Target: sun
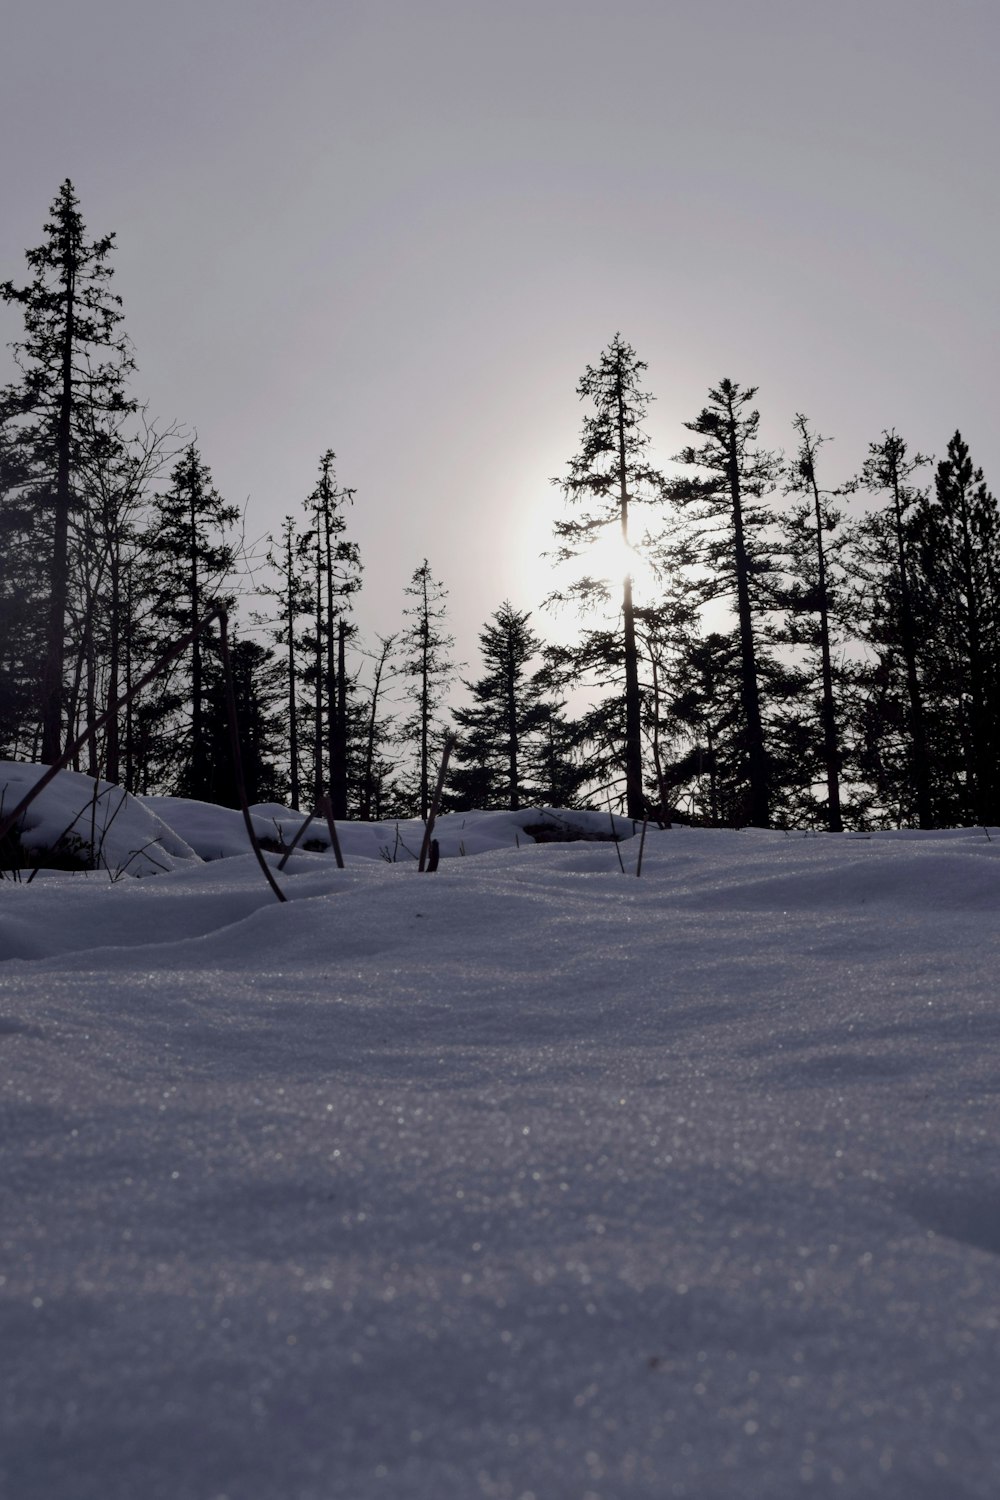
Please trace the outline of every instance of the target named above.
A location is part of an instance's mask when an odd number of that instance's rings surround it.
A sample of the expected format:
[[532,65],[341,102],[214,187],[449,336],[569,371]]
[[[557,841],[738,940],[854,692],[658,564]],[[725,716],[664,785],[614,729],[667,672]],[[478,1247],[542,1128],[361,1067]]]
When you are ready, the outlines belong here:
[[624,540],[617,525],[608,525],[596,539],[579,554],[575,564],[581,575],[607,579],[611,585],[623,583],[627,576],[632,580],[633,595],[649,601],[657,591],[658,581],[656,570],[641,551]]

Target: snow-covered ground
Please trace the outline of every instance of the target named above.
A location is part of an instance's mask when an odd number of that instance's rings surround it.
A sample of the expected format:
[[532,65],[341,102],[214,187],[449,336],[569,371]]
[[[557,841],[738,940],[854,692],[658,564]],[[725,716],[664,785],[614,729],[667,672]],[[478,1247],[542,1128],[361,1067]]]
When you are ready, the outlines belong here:
[[634,875],[638,842],[592,843],[534,846],[509,814],[446,819],[437,874],[379,857],[395,830],[343,828],[345,871],[327,853],[294,854],[281,878],[290,900],[279,906],[249,854],[202,860],[230,813],[155,803],[173,868],[149,878],[54,874],[0,886],[0,1494],[15,1500],[602,1500],[783,1500],[806,1495],[952,1500],[1000,1494],[1000,1009],[1000,834],[979,829],[939,835],[808,837],[758,832],[650,831],[641,880]]

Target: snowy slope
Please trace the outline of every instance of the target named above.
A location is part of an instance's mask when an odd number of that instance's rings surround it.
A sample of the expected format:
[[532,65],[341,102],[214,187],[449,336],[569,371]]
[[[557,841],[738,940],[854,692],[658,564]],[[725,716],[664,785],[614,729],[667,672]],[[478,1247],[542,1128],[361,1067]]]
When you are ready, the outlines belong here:
[[[149,807],[111,783],[70,771],[63,771],[34,799],[18,823],[22,847],[32,856],[43,850],[67,849],[78,854],[82,861],[114,876],[140,876],[168,872],[197,857],[191,847]],[[13,811],[27,791],[46,773],[47,768],[31,764],[0,760],[0,820]]]
[[284,875],[289,904],[277,905],[247,854],[138,881],[62,876],[0,890],[0,1132],[4,1196],[0,1235],[0,1493],[22,1500],[474,1500],[863,1496],[932,1500],[995,1496],[1000,1488],[1000,1158],[997,1153],[1000,838],[984,833],[830,838],[680,830],[649,834],[642,880],[633,878],[637,842],[601,844],[517,845],[503,816],[472,815],[435,876],[359,849],[367,831],[346,829],[347,870],[325,855],[294,855]]

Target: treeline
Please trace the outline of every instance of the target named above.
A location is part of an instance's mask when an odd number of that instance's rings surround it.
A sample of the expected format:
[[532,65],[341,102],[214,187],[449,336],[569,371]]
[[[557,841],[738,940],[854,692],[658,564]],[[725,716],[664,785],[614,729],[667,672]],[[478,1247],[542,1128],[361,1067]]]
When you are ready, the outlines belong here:
[[[553,548],[567,581],[545,602],[579,605],[581,625],[572,644],[546,645],[529,614],[503,602],[481,628],[478,666],[461,678],[448,622],[446,590],[425,559],[414,568],[392,633],[363,642],[352,617],[364,569],[349,527],[354,492],[339,482],[332,450],[320,456],[315,483],[275,536],[249,546],[238,509],[221,498],[197,442],[151,422],[131,392],[134,364],[112,278],[113,236],[89,240],[71,183],[62,184],[24,284],[3,283],[0,294],[24,319],[14,350],[19,377],[0,393],[0,756],[51,762],[218,603],[237,613],[233,674],[250,800],[312,805],[328,791],[337,817],[425,816],[445,735],[456,736],[445,803],[452,808],[610,803],[637,819],[805,827],[933,826],[999,822],[1000,612],[997,506],[958,432],[935,467],[890,429],[873,442],[854,476],[830,483],[821,437],[804,415],[795,416],[791,457],[761,447],[754,390],[723,380],[687,425],[692,437],[669,476],[653,464],[643,361],[617,336],[577,387],[587,406],[579,448],[558,483],[568,502]],[[162,792],[235,803],[220,660],[211,628],[87,740],[78,767],[142,794]],[[461,681],[467,706],[448,706]]]
[[[637,603],[625,571],[618,630],[587,630],[579,644],[558,654],[570,680],[591,669],[614,691],[591,714],[590,740],[603,730],[608,777],[618,770],[629,815],[684,816],[709,824],[793,827],[946,826],[1000,821],[1000,512],[959,431],[935,466],[890,429],[871,443],[857,474],[833,488],[824,473],[823,439],[803,414],[794,416],[792,457],[762,448],[754,390],[724,379],[686,426],[695,439],[675,457],[680,473],[669,478],[654,467],[643,423],[651,398],[641,385],[645,365],[619,336],[578,385],[594,409],[562,486],[575,509],[558,528],[563,558],[575,556],[603,531],[616,530],[626,551],[631,546],[638,504],[648,518],[638,548],[655,566],[659,586]],[[584,604],[606,594],[606,585],[585,576],[572,591]],[[851,497],[865,497],[849,521],[844,506]]]

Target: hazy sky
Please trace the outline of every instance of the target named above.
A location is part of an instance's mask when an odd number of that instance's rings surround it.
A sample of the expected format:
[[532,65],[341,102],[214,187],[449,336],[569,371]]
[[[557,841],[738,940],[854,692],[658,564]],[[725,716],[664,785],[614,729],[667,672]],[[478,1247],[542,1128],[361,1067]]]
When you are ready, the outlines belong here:
[[[575,382],[619,329],[648,362],[652,434],[664,460],[679,448],[709,385],[724,376],[757,386],[767,441],[791,446],[790,418],[801,409],[830,437],[829,480],[854,473],[882,427],[895,426],[915,447],[939,453],[959,425],[995,488],[1000,485],[996,366],[1000,248],[997,199],[999,0],[615,0],[171,0],[5,0],[0,96],[4,149],[0,276],[18,279],[62,178],[73,178],[90,232],[117,231],[116,277],[139,366],[136,388],[156,416],[190,425],[226,499],[248,504],[250,533],[276,528],[312,486],[320,452],[335,448],[340,480],[358,489],[353,528],[367,567],[359,618],[368,632],[397,628],[403,584],[425,554],[448,588],[463,656],[474,658],[475,630],[504,597],[532,608],[548,588],[547,566],[538,562],[559,497],[548,482],[576,449],[581,415]],[[0,308],[0,341],[18,336],[15,312]]]

